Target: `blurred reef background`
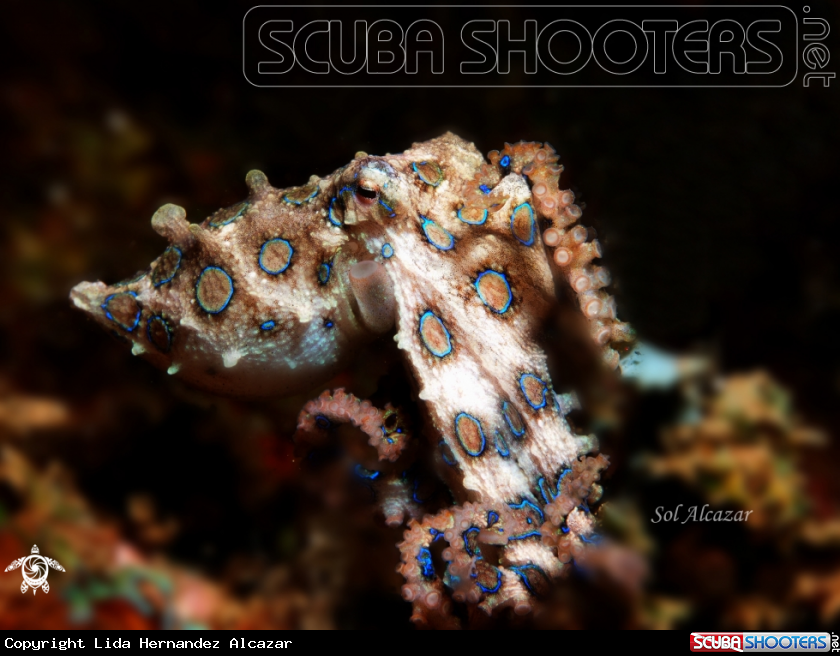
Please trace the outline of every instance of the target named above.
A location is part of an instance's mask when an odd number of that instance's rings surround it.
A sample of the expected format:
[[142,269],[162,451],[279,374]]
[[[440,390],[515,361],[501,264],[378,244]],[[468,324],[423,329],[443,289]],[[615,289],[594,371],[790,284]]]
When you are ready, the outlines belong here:
[[[19,573],[0,574],[0,627],[411,628],[396,569],[401,531],[384,527],[365,488],[337,468],[309,472],[295,455],[290,439],[300,407],[324,388],[340,386],[369,399],[397,389],[404,404],[413,402],[394,344],[387,338],[367,348],[353,367],[326,386],[288,398],[243,403],[196,392],[137,358],[69,305],[68,290],[81,280],[121,280],[149,264],[165,246],[149,225],[154,210],[168,201],[183,205],[194,222],[245,197],[245,172],[259,167],[277,188],[295,185],[347,163],[357,151],[392,153],[450,130],[488,151],[518,140],[549,141],[563,157],[563,179],[585,206],[583,223],[598,231],[620,313],[647,342],[704,363],[677,388],[639,390],[597,372],[557,373],[584,401],[576,423],[597,433],[612,462],[604,477],[604,523],[645,562],[644,584],[634,586],[576,571],[545,600],[542,615],[474,621],[474,626],[581,628],[802,629],[840,622],[840,288],[838,176],[840,172],[840,97],[836,78],[832,87],[764,89],[257,89],[241,73],[241,23],[248,4],[90,2],[38,4],[9,0],[0,30],[3,68],[0,84],[0,273],[0,564],[28,554],[33,543],[68,570],[50,575],[50,594],[21,595]],[[655,522],[657,508],[681,505],[754,511],[746,523]],[[811,4],[835,28],[827,44],[835,55],[840,18],[835,4]],[[575,354],[556,343],[555,361],[562,371],[574,371]]]

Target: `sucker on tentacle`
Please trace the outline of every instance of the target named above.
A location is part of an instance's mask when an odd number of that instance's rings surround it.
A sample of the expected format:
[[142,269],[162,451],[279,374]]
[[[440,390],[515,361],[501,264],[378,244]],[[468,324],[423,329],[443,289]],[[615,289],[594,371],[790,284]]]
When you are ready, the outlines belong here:
[[[363,431],[380,458],[376,469],[356,468],[356,474],[374,491],[389,526],[409,522],[400,550],[404,597],[414,605],[413,621],[431,627],[456,627],[452,603],[461,603],[493,613],[505,607],[520,615],[532,611],[553,580],[601,548],[591,509],[600,497],[599,475],[608,466],[593,437],[574,434],[564,416],[574,407],[573,396],[556,393],[540,341],[542,325],[556,304],[555,279],[569,285],[607,366],[614,368],[620,359],[613,346],[633,340],[632,329],[616,319],[615,300],[603,289],[611,282],[607,271],[593,262],[602,256],[598,240],[590,241],[572,192],[559,189],[559,159],[549,144],[519,142],[483,157],[473,145],[449,133],[399,154],[379,157],[363,153],[333,174],[290,189],[275,189],[259,170],[247,173],[248,197],[194,225],[187,221],[185,209],[169,204],[156,211],[151,224],[170,244],[145,273],[118,284],[82,283],[71,292],[72,302],[109,330],[132,342],[132,350],[179,379],[214,392],[239,396],[282,395],[319,388],[351,360],[363,344],[393,332],[426,425],[410,434],[402,415],[388,404],[381,409],[341,389],[316,396],[300,413],[295,440],[301,448],[317,447],[329,439],[334,425],[347,422]],[[413,458],[425,448],[456,504],[445,508],[419,494]],[[446,542],[437,565],[438,541]]]

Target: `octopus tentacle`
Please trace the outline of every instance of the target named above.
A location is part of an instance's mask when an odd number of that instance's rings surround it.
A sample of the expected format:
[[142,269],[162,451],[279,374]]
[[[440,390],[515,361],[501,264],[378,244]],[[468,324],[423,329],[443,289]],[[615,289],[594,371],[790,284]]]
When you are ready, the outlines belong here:
[[397,410],[388,404],[381,410],[375,407],[368,401],[363,401],[341,389],[337,389],[333,392],[325,391],[317,398],[308,402],[299,415],[297,429],[294,438],[295,442],[305,441],[315,443],[321,443],[333,423],[350,423],[360,429],[369,436],[368,443],[376,448],[380,460],[395,461],[405,449],[410,437],[402,424]]
[[[538,568],[532,569],[533,566],[526,565],[522,566],[510,565],[512,566],[501,566],[497,569],[501,572],[501,582],[498,592],[492,595],[487,595],[479,605],[482,610],[489,615],[504,608],[512,608],[514,613],[521,616],[530,613],[534,608],[535,604],[534,595],[544,593],[545,587],[542,580],[537,581],[537,577],[541,579],[548,580]],[[539,592],[535,591],[532,586],[532,579],[539,587]]]
[[557,556],[561,563],[565,564],[574,560],[579,563],[585,560],[585,552],[588,546],[596,543],[598,538],[594,534],[594,522],[589,512],[589,504],[597,502],[601,494],[601,487],[597,483],[601,473],[609,464],[609,459],[602,454],[595,457],[586,456],[578,459],[561,476],[558,495],[544,507],[546,521],[540,528],[543,542],[557,549]]
[[[518,562],[519,558],[507,554],[507,544],[512,540],[517,540],[528,527],[525,518],[507,508],[493,509],[482,503],[466,503],[423,518],[421,522],[411,520],[403,542],[399,545],[402,563],[397,569],[407,580],[402,590],[404,598],[414,603],[413,622],[434,627],[451,626],[452,619],[447,589],[451,590],[451,600],[477,605],[489,615],[502,608],[512,607],[516,614],[523,615],[533,610],[533,596],[544,592],[548,583],[548,574],[541,568],[529,562]],[[441,553],[447,563],[446,572],[441,579],[434,570],[430,546],[441,537],[448,545]],[[503,547],[502,564],[495,565],[487,560],[482,552],[482,545],[497,545]],[[551,569],[551,575],[559,572],[558,568]]]
[[478,603],[485,594],[493,594],[498,590],[502,575],[500,569],[485,561],[482,555],[480,544],[503,545],[507,542],[506,525],[510,531],[510,513],[504,508],[497,512],[482,504],[467,503],[452,509],[453,515],[452,527],[444,533],[444,538],[450,546],[443,552],[443,557],[449,564],[447,568],[447,583],[453,590],[453,599],[473,604]]
[[435,571],[430,548],[431,544],[452,528],[454,521],[453,509],[446,509],[434,516],[428,515],[421,521],[411,520],[404,536],[404,541],[398,545],[401,555],[402,564],[396,569],[407,580],[402,589],[403,598],[414,606],[411,621],[420,626],[432,628],[459,628],[459,622],[451,613],[451,604],[442,581]]
[[609,272],[603,267],[594,265],[592,261],[602,256],[601,244],[596,240],[588,241],[589,233],[583,225],[573,225],[581,218],[582,210],[574,202],[573,191],[559,189],[559,179],[564,167],[557,163],[559,159],[551,145],[534,142],[520,142],[513,145],[507,143],[501,152],[493,151],[487,156],[495,167],[505,169],[502,163],[507,162],[511,171],[527,176],[530,181],[534,206],[540,216],[551,221],[552,225],[542,234],[544,244],[553,250],[552,259],[577,296],[580,308],[588,322],[590,335],[597,346],[601,349],[604,362],[613,369],[617,366],[620,356],[610,345],[616,342],[632,342],[635,337],[631,326],[617,319],[614,298],[602,289],[611,283]]

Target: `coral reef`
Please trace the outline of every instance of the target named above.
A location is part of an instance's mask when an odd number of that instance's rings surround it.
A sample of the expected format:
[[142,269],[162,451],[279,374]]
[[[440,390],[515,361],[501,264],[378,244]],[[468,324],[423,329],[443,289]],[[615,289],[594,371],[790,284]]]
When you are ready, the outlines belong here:
[[[662,430],[662,453],[644,455],[638,462],[652,481],[678,479],[704,501],[705,519],[683,518],[723,526],[734,518],[742,524],[749,546],[744,554],[724,542],[706,545],[695,527],[670,546],[669,558],[681,569],[695,568],[696,585],[691,585],[693,601],[700,609],[709,604],[721,604],[724,626],[751,629],[780,629],[796,621],[808,609],[814,609],[825,626],[836,619],[838,610],[836,559],[840,542],[836,505],[809,484],[809,464],[828,443],[827,434],[806,424],[795,411],[792,395],[765,370],[716,378],[711,371],[683,382],[683,409],[679,420]],[[749,570],[749,562],[755,549],[774,555],[755,572],[757,593],[739,590],[736,574]]]
[[760,371],[748,374],[734,375],[720,381],[714,394],[696,397],[694,410],[687,410],[684,420],[664,433],[662,437],[665,454],[648,458],[644,465],[653,477],[675,476],[701,491],[703,498],[714,506],[733,507],[751,511],[749,526],[756,530],[782,530],[804,519],[808,511],[805,478],[798,461],[803,448],[825,445],[825,435],[803,423],[795,414],[789,393],[766,373]]

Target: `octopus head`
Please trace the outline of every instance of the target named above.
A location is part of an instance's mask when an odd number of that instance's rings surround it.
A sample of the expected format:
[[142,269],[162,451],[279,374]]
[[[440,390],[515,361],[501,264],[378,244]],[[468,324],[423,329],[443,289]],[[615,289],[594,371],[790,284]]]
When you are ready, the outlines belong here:
[[253,170],[246,179],[251,191],[246,201],[219,211],[200,224],[188,224],[184,208],[166,204],[155,213],[151,226],[171,243],[147,270],[121,283],[83,282],[71,290],[72,303],[120,338],[131,343],[133,353],[145,357],[155,365],[197,387],[232,396],[265,396],[307,391],[323,383],[345,366],[361,343],[391,329],[394,320],[387,279],[379,265],[345,233],[324,221],[332,182],[313,180],[304,187],[282,191],[270,186],[262,173]]

